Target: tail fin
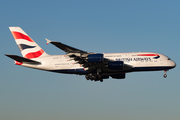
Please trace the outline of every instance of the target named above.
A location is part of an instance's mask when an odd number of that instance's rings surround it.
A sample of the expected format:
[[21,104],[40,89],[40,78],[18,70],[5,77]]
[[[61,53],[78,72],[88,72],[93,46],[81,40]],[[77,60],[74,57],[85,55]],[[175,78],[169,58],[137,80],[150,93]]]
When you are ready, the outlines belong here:
[[19,27],[9,27],[10,30],[20,50],[23,56],[24,57],[29,59],[36,58],[43,56],[47,56],[48,54],[36,43]]

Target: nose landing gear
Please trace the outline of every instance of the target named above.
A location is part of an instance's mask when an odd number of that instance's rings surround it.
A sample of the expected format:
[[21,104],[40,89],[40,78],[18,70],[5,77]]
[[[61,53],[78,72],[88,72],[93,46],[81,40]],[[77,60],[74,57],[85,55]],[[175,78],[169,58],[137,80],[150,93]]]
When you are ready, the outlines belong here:
[[166,70],[164,70],[164,74],[163,77],[166,78],[167,76],[166,72],[168,71]]

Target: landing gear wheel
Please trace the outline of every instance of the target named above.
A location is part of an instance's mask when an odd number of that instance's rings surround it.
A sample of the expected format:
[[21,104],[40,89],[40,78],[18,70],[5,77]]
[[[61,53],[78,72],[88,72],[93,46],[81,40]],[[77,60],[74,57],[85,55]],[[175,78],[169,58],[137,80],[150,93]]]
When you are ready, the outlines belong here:
[[93,81],[94,80],[94,76],[91,74],[88,75],[90,80]]
[[100,82],[103,82],[103,79],[100,79]]
[[98,75],[98,78],[101,79],[101,75]]
[[168,76],[165,74],[162,76],[165,78]]
[[89,75],[86,75],[85,77],[88,81],[89,79]]
[[93,81],[94,80],[93,77],[90,77],[90,80]]

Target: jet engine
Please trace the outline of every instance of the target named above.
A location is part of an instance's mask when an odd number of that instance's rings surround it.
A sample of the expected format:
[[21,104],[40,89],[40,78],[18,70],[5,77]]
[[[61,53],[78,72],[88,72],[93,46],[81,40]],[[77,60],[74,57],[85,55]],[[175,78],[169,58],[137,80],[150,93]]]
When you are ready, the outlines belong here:
[[110,61],[108,64],[108,68],[114,70],[122,70],[124,67],[124,62],[122,61]]
[[109,77],[109,75],[102,75],[101,78],[104,79],[108,79]]
[[88,62],[98,63],[103,62],[103,54],[90,54],[86,57],[88,58]]
[[111,75],[112,78],[117,79],[124,79],[125,77],[125,73],[121,74],[119,74]]

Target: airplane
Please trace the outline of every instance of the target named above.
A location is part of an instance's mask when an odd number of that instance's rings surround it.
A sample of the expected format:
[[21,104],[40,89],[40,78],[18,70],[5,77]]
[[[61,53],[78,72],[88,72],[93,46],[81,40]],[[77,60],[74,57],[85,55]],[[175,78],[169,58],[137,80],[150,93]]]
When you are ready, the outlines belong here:
[[168,57],[162,54],[150,52],[143,52],[121,53],[99,53],[87,52],[67,45],[60,42],[52,41],[46,38],[48,44],[50,43],[55,46],[67,53],[64,55],[49,55],[32,39],[19,27],[9,27],[10,30],[21,52],[23,57],[9,54],[5,54],[6,56],[11,58],[15,60],[14,64],[22,66],[42,70],[59,73],[71,74],[84,75],[87,80],[103,82],[103,79],[107,79],[111,77],[115,79],[125,79],[126,73],[140,71],[157,71],[164,70],[164,78],[168,77],[167,76],[166,71],[176,67],[176,63]]

